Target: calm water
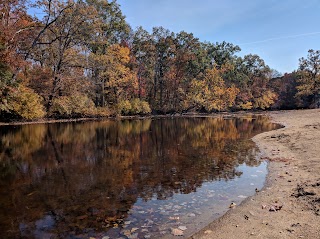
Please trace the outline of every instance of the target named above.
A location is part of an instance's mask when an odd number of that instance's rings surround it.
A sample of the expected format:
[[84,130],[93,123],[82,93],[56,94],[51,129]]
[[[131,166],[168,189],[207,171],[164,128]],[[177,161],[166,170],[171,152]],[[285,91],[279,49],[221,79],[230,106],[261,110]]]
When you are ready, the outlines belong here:
[[266,173],[266,163],[259,160],[257,150],[250,138],[261,132],[278,128],[264,117],[258,116],[226,119],[220,118],[178,118],[70,123],[44,124],[0,127],[0,238],[130,238],[171,238],[172,229],[180,226],[186,236],[196,231],[224,213],[232,201],[238,203],[248,196],[254,194],[255,188],[262,188]]

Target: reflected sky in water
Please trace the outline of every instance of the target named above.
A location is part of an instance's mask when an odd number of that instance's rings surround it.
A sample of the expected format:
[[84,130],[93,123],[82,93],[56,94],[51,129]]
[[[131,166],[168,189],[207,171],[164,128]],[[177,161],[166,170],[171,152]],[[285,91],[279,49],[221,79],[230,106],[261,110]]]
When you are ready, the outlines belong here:
[[258,159],[256,147],[250,139],[256,134],[279,127],[261,116],[248,116],[240,118],[162,118],[156,119],[89,122],[45,124],[0,127],[0,237],[25,238],[108,238],[170,238],[172,228],[182,227],[186,236],[191,234],[227,211],[231,201],[238,203],[263,185],[266,173],[266,164]]

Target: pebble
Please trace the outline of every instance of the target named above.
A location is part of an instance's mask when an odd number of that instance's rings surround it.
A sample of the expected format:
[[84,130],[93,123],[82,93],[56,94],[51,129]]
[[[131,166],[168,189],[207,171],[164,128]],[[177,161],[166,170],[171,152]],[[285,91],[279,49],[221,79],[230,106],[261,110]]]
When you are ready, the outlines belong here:
[[188,228],[185,226],[180,226],[177,228],[183,231],[184,231]]

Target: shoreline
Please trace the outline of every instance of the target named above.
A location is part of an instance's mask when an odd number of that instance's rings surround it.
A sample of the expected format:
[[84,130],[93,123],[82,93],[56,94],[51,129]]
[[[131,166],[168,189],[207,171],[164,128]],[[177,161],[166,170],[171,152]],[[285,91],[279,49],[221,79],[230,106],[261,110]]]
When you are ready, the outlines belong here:
[[148,119],[161,118],[184,117],[190,117],[188,118],[197,117],[239,117],[247,115],[266,115],[269,113],[266,111],[247,111],[249,112],[243,111],[237,112],[231,112],[209,113],[184,113],[180,114],[180,113],[169,114],[159,115],[151,115],[141,116],[137,115],[131,116],[115,116],[103,117],[81,118],[60,119],[46,118],[37,120],[25,121],[0,122],[0,126],[26,125],[37,124],[57,123],[80,122],[98,121],[109,120],[137,120]]
[[320,109],[313,110],[302,110],[270,112],[268,114],[271,118],[273,123],[278,123],[286,127],[262,133],[253,137],[253,140],[260,149],[261,157],[268,159],[268,173],[264,187],[261,191],[243,201],[240,205],[235,208],[230,210],[221,217],[190,237],[190,239],[231,238],[243,239],[250,238],[320,238],[320,229],[319,225],[320,215],[320,143]]

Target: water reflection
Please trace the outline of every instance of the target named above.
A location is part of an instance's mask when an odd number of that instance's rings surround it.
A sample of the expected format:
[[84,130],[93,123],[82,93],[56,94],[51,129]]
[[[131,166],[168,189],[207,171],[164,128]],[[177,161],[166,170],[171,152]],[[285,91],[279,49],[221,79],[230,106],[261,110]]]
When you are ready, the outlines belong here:
[[[277,126],[268,122],[266,118],[259,116],[233,119],[213,118],[184,118],[90,122],[76,123],[47,124],[0,127],[0,238],[8,237],[43,238],[88,238],[88,236],[102,237],[108,235],[112,238],[122,235],[132,238],[132,233],[126,233],[128,225],[140,227],[149,223],[148,229],[133,236],[139,237],[156,235],[161,232],[159,224],[164,227],[164,221],[169,219],[167,213],[161,213],[168,207],[162,203],[168,200],[178,200],[174,195],[193,195],[204,184],[221,180],[228,181],[240,177],[244,171],[238,165],[257,166],[261,163],[256,158],[256,149],[249,138],[258,133],[276,128]],[[150,202],[150,208],[142,210],[140,206],[149,207],[145,202]],[[176,216],[180,209],[176,206]],[[185,201],[192,200],[184,197]]]

